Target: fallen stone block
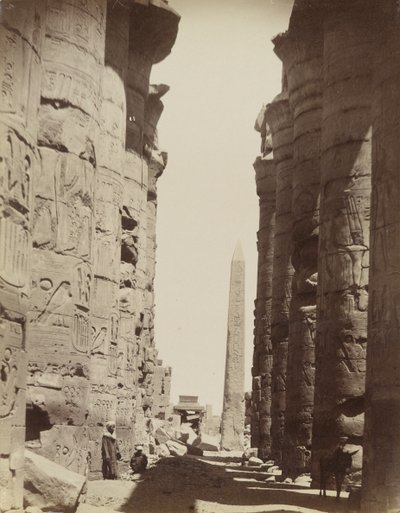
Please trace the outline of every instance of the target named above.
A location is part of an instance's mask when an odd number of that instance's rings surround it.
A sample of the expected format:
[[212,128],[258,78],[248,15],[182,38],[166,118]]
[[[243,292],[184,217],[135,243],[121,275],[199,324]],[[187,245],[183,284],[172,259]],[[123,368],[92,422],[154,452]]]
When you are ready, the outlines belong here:
[[180,434],[179,440],[192,445],[195,440],[196,440],[198,436],[195,432],[191,427],[190,425],[186,424],[182,424],[180,428],[181,436]]
[[275,476],[271,476],[267,478],[266,477],[265,482],[276,482],[276,480]]
[[171,455],[176,456],[184,456],[188,451],[186,446],[182,443],[177,441],[169,440],[166,443],[166,445],[169,450]]
[[282,470],[277,466],[273,466],[268,469],[268,473],[273,475],[276,476],[281,476],[282,474]]
[[219,451],[220,446],[220,442],[218,437],[214,437],[210,435],[202,434],[201,433],[194,441],[192,445],[201,449],[204,451],[210,451],[214,452]]
[[165,444],[169,439],[170,441],[171,437],[163,428],[159,427],[155,430],[154,437],[158,444]]
[[24,485],[24,503],[28,506],[59,512],[72,512],[77,508],[79,498],[86,482],[86,477],[71,471],[62,466],[51,461],[28,450],[25,450]]
[[270,464],[265,463],[264,462],[261,466],[262,469],[266,471],[268,471],[271,467],[275,466]]
[[25,513],[43,513],[42,509],[41,509],[38,507],[33,506],[29,506],[25,508]]
[[189,456],[190,455],[198,456],[202,456],[204,455],[204,451],[198,447],[188,444],[186,444]]
[[249,458],[248,462],[249,466],[261,466],[263,463],[264,462],[260,459],[256,457],[253,456]]
[[258,448],[247,448],[243,453],[243,459],[248,460],[252,457],[258,457]]
[[309,474],[302,474],[295,478],[294,483],[299,485],[310,486],[311,482],[311,478]]
[[170,456],[170,451],[165,443],[164,443],[156,447],[156,449],[157,455],[161,457],[166,457]]

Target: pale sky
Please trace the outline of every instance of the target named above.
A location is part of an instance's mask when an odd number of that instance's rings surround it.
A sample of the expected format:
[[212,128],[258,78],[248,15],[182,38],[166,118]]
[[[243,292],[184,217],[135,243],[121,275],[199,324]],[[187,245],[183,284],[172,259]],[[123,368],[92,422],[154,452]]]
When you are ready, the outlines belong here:
[[177,41],[170,56],[163,62],[153,68],[151,83],[167,83],[172,88],[163,99],[165,107],[159,126],[160,146],[169,153],[167,168],[158,183],[157,260],[155,289],[156,297],[156,344],[164,364],[172,366],[172,382],[171,401],[175,405],[179,395],[198,395],[201,404],[213,404],[214,414],[220,414],[222,406],[227,324],[230,263],[237,240],[241,241],[246,260],[246,390],[251,390],[251,374],[253,339],[253,316],[257,271],[256,233],[258,228],[259,210],[252,164],[259,153],[260,137],[254,130],[254,122],[263,103],[271,101],[280,91],[281,77],[281,63],[273,52],[272,37],[287,28],[293,0],[170,0],[169,4],[182,15]]

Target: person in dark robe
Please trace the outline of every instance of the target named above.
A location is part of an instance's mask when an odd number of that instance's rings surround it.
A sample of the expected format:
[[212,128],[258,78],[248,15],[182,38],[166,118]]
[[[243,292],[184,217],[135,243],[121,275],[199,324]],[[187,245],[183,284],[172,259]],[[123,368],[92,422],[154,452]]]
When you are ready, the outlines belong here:
[[108,421],[102,438],[102,458],[103,462],[102,467],[103,479],[118,479],[118,474],[117,462],[121,457],[116,439],[115,426],[115,422],[111,421]]
[[139,447],[137,447],[135,452],[130,461],[130,465],[133,472],[135,473],[139,473],[143,472],[146,468],[148,463],[148,459],[147,456],[143,453],[143,449],[140,445]]

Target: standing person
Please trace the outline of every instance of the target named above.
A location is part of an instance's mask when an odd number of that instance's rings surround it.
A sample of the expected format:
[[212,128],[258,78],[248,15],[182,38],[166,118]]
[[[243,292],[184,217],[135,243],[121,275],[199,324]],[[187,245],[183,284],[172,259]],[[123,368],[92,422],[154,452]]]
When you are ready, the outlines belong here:
[[143,453],[143,449],[141,446],[137,446],[134,454],[131,459],[130,464],[131,468],[134,473],[139,473],[143,472],[146,468],[148,463],[148,459],[147,456]]
[[121,457],[118,446],[116,438],[115,427],[115,422],[111,421],[108,421],[102,438],[102,458],[103,462],[102,467],[103,479],[118,479],[117,460],[121,460]]

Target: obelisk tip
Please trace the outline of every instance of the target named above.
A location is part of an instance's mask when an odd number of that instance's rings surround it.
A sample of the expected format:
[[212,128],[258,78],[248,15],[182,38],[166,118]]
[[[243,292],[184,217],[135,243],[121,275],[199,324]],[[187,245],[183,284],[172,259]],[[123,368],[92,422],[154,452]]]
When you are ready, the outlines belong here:
[[232,261],[244,261],[244,256],[242,246],[240,241],[238,241],[235,248],[233,256]]

